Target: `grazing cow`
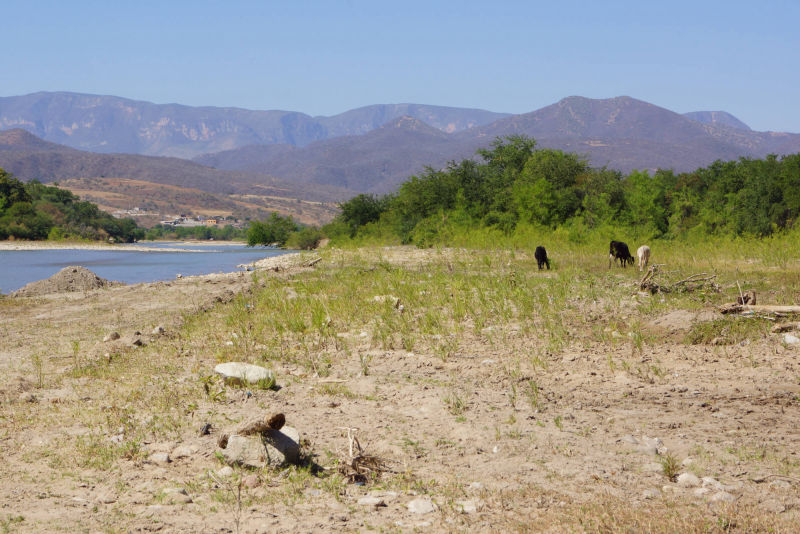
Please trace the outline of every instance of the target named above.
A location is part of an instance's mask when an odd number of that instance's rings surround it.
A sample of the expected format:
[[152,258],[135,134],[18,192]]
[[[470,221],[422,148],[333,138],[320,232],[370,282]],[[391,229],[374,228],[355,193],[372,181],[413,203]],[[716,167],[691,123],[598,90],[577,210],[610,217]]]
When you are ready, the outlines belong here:
[[643,245],[637,249],[637,254],[639,265],[639,270],[641,271],[648,266],[651,252],[649,246]]
[[626,267],[627,263],[634,265],[635,261],[632,255],[631,255],[627,244],[623,242],[613,241],[610,242],[609,257],[609,268],[611,268],[612,261],[616,263],[619,259],[622,267]]
[[535,250],[534,255],[535,259],[536,259],[539,270],[543,270],[543,265],[546,265],[548,270],[550,269],[550,262],[547,255],[546,249],[542,246],[537,246]]

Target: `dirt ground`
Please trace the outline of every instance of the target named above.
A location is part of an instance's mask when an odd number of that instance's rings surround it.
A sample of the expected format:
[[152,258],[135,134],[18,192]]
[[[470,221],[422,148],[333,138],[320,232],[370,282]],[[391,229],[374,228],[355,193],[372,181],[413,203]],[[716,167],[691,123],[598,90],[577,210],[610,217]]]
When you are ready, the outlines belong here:
[[[271,362],[280,386],[279,390],[216,389],[219,383],[203,378],[233,343],[229,323],[231,301],[256,291],[260,281],[249,273],[235,273],[32,298],[0,300],[0,478],[0,532],[678,532],[794,532],[800,524],[800,350],[777,335],[752,336],[732,344],[686,344],[684,336],[697,322],[721,319],[711,306],[669,310],[669,302],[645,314],[636,304],[661,297],[638,295],[630,281],[614,273],[613,283],[627,284],[618,303],[584,301],[585,316],[566,325],[564,343],[554,350],[543,348],[545,334],[512,320],[484,328],[466,328],[447,358],[425,348],[381,347],[368,331],[337,332],[348,348],[322,374],[290,360]],[[254,415],[279,411],[301,434],[308,463],[303,468],[236,472],[242,477],[224,478],[216,441],[222,431]],[[292,287],[295,277],[347,264],[349,256],[342,252],[308,268],[308,256],[266,262],[258,273]],[[402,248],[359,259],[366,272],[386,264],[424,274],[428,262],[442,262],[441,252]],[[381,474],[353,484],[338,472],[354,443],[384,462]],[[143,404],[163,410],[162,426],[128,455],[113,448],[131,428],[144,425]],[[626,307],[625,321],[643,325],[635,336],[604,317],[607,306]],[[454,251],[444,261],[466,261],[470,253]],[[214,328],[202,329],[204,318],[219,317]],[[102,341],[111,331],[120,333],[119,340]],[[206,422],[213,424],[210,435],[199,435]],[[92,373],[75,371],[91,363]],[[159,374],[136,380],[151,369]],[[533,275],[555,278],[555,271]]]

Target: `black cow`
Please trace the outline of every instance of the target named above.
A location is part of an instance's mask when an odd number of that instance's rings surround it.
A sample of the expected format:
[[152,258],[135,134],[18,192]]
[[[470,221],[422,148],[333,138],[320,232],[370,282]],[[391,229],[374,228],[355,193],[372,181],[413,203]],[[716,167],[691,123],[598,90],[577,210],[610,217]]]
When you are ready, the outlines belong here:
[[547,255],[546,249],[542,246],[537,246],[535,250],[534,255],[535,259],[536,259],[539,270],[543,270],[543,265],[546,265],[548,270],[550,269],[550,262]]
[[609,257],[609,268],[611,268],[612,261],[620,260],[622,268],[626,267],[627,263],[634,265],[636,260],[631,255],[627,244],[623,242],[613,241],[610,242]]

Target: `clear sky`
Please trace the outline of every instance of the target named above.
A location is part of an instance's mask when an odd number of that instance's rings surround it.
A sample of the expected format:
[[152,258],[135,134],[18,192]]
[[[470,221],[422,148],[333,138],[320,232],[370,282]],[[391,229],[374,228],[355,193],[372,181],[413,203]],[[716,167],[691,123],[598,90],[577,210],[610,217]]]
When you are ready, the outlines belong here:
[[800,1],[616,1],[610,0],[492,1],[342,0],[334,1],[74,0],[70,1],[6,0],[2,1],[2,49],[0,56],[0,97],[57,90],[112,95],[154,102],[300,111],[313,115],[330,115],[370,104],[413,102],[519,113],[530,112],[572,95],[600,98],[628,95],[677,112],[727,110],[756,130],[800,132]]

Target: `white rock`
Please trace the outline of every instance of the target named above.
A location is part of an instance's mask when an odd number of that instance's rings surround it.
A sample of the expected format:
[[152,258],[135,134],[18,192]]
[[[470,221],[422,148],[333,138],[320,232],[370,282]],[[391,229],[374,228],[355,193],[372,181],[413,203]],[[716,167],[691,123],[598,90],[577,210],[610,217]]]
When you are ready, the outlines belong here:
[[223,467],[217,471],[217,475],[221,476],[226,478],[231,476],[235,473],[234,472],[233,468],[229,466],[225,466]]
[[791,334],[784,334],[783,338],[783,342],[786,344],[795,344],[800,343],[800,338],[797,337]]
[[702,485],[705,487],[709,487],[713,488],[717,490],[722,490],[723,486],[720,482],[715,479],[711,477],[702,477]]
[[693,495],[696,497],[701,498],[712,491],[709,488],[705,487],[701,487],[699,488],[695,488],[693,491]]
[[165,334],[166,330],[165,329],[162,325],[157,325],[152,331],[152,335],[161,335]]
[[411,513],[420,514],[425,514],[435,512],[437,508],[436,504],[431,501],[430,498],[425,497],[421,497],[413,500],[408,503],[408,509]]
[[166,464],[171,462],[171,460],[168,453],[164,452],[157,452],[150,455],[149,458],[150,462],[158,464]]
[[243,384],[256,384],[262,381],[270,382],[274,380],[274,376],[272,371],[260,366],[239,362],[228,362],[216,365],[214,371],[227,380]]
[[477,482],[473,482],[469,485],[469,489],[475,491],[480,491],[484,489],[484,484],[476,481]]
[[377,508],[386,506],[384,500],[379,497],[367,496],[360,498],[357,502],[359,505]]
[[693,487],[697,487],[701,485],[701,480],[695,475],[691,473],[681,473],[677,478],[676,483],[681,487],[688,488]]
[[456,509],[465,514],[470,514],[475,513],[482,507],[482,503],[480,501],[468,500],[464,500],[460,501],[455,501]]

